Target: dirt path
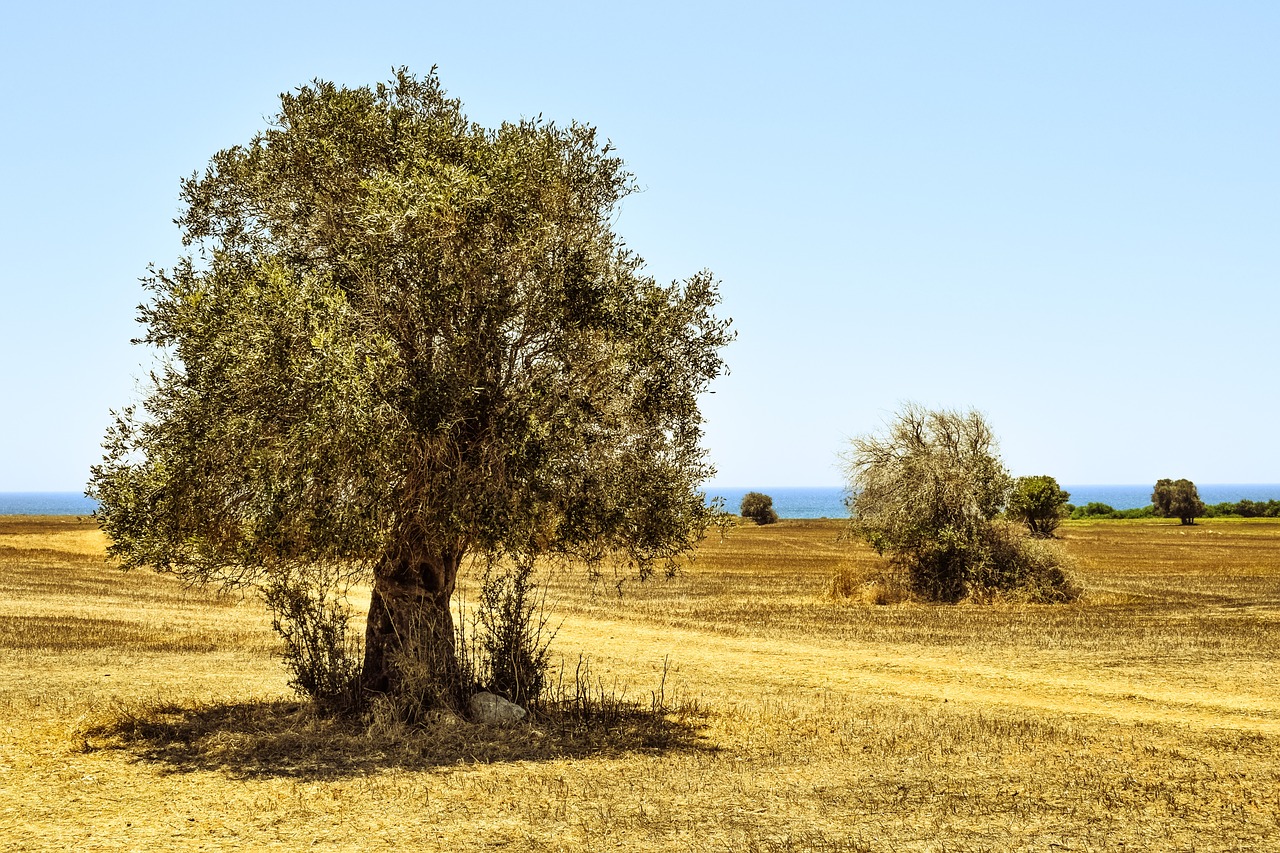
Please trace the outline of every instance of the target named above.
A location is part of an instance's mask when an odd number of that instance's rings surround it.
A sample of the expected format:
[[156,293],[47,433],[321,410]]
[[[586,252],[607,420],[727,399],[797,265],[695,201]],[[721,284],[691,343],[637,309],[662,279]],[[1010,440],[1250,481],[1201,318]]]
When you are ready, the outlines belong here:
[[[1034,709],[1058,715],[1088,715],[1126,723],[1187,725],[1199,729],[1280,735],[1280,698],[1271,691],[1176,685],[1076,667],[1064,670],[1056,661],[1052,668],[1029,669],[968,658],[960,651],[889,653],[882,647],[823,644],[724,636],[709,632],[663,628],[575,616],[565,622],[556,639],[556,650],[572,658],[581,650],[595,660],[608,660],[610,666],[646,665],[656,670],[665,656],[679,671],[679,681],[692,696],[740,702],[765,693],[799,695],[807,691],[831,691],[943,701],[971,706]],[[649,681],[636,681],[636,689],[649,689]]]

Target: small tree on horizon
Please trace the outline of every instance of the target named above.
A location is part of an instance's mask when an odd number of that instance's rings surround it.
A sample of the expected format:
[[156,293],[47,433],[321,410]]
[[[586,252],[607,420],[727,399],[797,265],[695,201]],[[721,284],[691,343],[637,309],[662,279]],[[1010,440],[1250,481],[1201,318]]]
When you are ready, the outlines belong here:
[[744,518],[752,519],[757,525],[766,525],[778,522],[778,516],[773,507],[773,501],[770,496],[752,491],[743,496],[740,506],[740,515]]
[[1182,525],[1194,525],[1196,518],[1204,516],[1206,512],[1206,507],[1199,497],[1197,488],[1192,481],[1185,479],[1174,480],[1168,479],[1159,479],[1155,485],[1151,498],[1156,515],[1163,517],[1177,517]]
[[1008,501],[1007,514],[1013,519],[1026,525],[1031,535],[1043,538],[1052,538],[1063,516],[1070,494],[1059,487],[1055,477],[1041,475],[1020,477],[1015,480]]

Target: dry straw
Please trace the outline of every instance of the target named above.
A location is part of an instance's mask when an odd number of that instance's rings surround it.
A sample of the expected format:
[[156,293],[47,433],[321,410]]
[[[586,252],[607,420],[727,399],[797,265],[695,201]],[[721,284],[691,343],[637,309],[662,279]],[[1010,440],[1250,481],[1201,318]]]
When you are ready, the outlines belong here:
[[102,563],[100,538],[88,522],[0,519],[0,840],[8,849],[187,850],[297,849],[710,850],[1263,850],[1280,837],[1280,702],[1273,685],[1280,639],[1280,522],[1208,520],[1189,530],[1164,521],[1069,522],[1061,531],[1087,592],[1068,605],[878,606],[827,594],[834,575],[844,570],[860,590],[880,565],[869,550],[838,542],[833,523],[787,521],[712,538],[676,579],[630,586],[623,597],[596,594],[573,572],[547,579],[562,624],[551,650],[572,671],[584,651],[592,673],[578,682],[649,707],[661,695],[661,713],[557,727],[545,721],[510,729],[484,729],[444,715],[417,728],[386,729],[318,715],[290,691],[268,615],[256,601],[220,597],[147,572],[121,573]]

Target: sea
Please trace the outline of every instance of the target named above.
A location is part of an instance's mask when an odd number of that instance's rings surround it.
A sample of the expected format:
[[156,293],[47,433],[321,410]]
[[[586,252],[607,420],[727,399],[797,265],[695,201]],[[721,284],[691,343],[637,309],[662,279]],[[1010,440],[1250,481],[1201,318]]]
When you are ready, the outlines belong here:
[[93,514],[97,507],[97,502],[78,492],[0,492],[0,515],[63,515],[88,516]]
[[[736,512],[744,495],[751,490],[772,497],[774,508],[780,518],[845,518],[849,516],[844,502],[847,492],[843,487],[746,487],[706,486],[707,498],[723,497],[725,510]],[[1115,485],[1111,484],[1064,485],[1060,488],[1070,493],[1069,503],[1080,506],[1093,502],[1104,503],[1117,510],[1141,508],[1150,504],[1154,484]],[[1196,484],[1202,502],[1212,504],[1247,499],[1255,501],[1280,500],[1280,484]]]
[[[751,490],[773,497],[773,505],[780,518],[798,519],[827,518],[845,518],[849,514],[844,503],[846,492],[843,487],[734,487],[705,486],[707,498],[723,497],[726,510],[736,512],[744,495]],[[89,516],[96,510],[97,502],[77,492],[0,492],[0,515],[60,515]],[[1129,485],[1095,484],[1091,485],[1062,485],[1071,494],[1070,503],[1080,506],[1093,502],[1105,503],[1115,509],[1141,508],[1150,504],[1153,484]],[[1280,500],[1280,484],[1197,484],[1198,494],[1207,505],[1246,499],[1256,501]]]

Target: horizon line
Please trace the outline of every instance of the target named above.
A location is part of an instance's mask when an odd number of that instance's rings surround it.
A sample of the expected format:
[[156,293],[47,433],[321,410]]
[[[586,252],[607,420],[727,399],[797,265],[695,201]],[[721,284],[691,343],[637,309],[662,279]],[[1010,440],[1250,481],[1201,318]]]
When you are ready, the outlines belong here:
[[[844,485],[818,484],[794,485],[750,485],[719,483],[705,483],[700,487],[705,490],[714,488],[727,489],[740,489],[744,488],[753,489],[793,489],[848,488]],[[1061,486],[1083,487],[1088,486],[1129,487],[1139,486],[1146,487],[1154,485],[1155,481],[1133,482],[1075,482],[1059,481]],[[1280,482],[1254,481],[1247,482],[1211,481],[1192,481],[1198,486],[1280,486]]]

